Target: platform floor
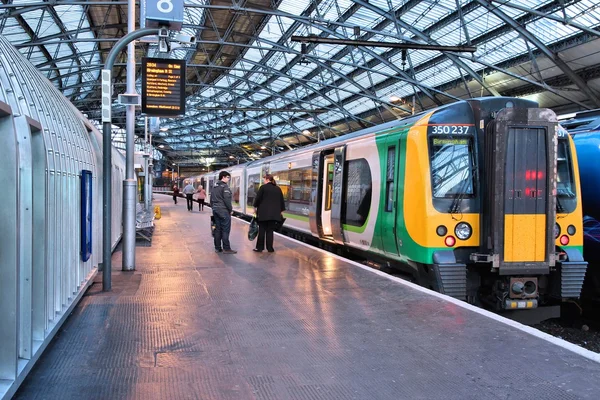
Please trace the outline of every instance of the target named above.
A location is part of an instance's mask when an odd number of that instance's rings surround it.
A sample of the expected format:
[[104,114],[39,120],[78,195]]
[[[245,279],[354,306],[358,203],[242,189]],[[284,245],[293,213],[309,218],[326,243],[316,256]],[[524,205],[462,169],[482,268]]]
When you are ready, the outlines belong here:
[[[162,220],[157,220],[152,247],[138,247],[136,272],[113,272],[113,292],[102,294],[99,276],[14,397],[18,399],[262,399],[266,400],[335,399],[596,399],[600,398],[600,363],[486,316],[287,239],[276,235],[274,253],[252,253],[252,243],[246,239],[247,224],[234,219],[231,240],[237,255],[214,254],[209,228],[210,209],[188,213],[183,200],[175,207],[169,197],[156,196],[156,203],[162,207]],[[113,266],[120,269],[122,253],[114,253]]]

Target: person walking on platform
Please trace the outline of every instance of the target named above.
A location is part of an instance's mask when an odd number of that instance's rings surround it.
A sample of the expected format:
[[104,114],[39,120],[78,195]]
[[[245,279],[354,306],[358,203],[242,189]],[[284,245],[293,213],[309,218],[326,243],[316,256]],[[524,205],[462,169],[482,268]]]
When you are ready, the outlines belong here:
[[228,185],[231,175],[225,171],[219,172],[219,179],[215,185],[211,190],[211,205],[216,227],[214,234],[214,241],[215,251],[218,253],[222,252],[228,254],[234,254],[238,252],[231,249],[229,237],[231,226],[232,202],[232,192]]
[[268,252],[274,252],[273,244],[274,236],[274,232],[277,223],[283,221],[283,216],[282,214],[285,209],[285,204],[282,190],[276,184],[275,180],[271,174],[265,175],[263,184],[259,189],[254,202],[254,206],[257,211],[257,219],[259,226],[259,232],[256,247],[253,251],[258,252],[263,252],[265,245],[266,238],[266,247]]
[[173,200],[175,205],[177,205],[177,198],[179,195],[179,189],[177,185],[174,185],[172,191],[173,189]]
[[191,182],[187,182],[187,185],[184,187],[183,192],[186,196],[187,204],[187,210],[191,212],[193,208],[193,195],[196,191]]
[[205,189],[201,186],[199,186],[196,192],[197,198],[199,205],[199,211],[203,211],[203,210],[205,203],[206,193]]

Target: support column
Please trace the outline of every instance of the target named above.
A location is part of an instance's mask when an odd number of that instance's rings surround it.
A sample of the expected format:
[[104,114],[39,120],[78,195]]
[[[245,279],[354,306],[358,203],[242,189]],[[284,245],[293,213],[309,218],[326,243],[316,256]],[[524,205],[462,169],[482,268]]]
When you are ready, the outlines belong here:
[[[135,270],[135,252],[136,230],[135,224],[136,218],[136,191],[137,183],[135,179],[134,160],[135,112],[135,105],[128,105],[126,109],[126,178],[123,183],[123,228],[124,226],[123,244],[122,271],[128,271]],[[135,94],[135,42],[131,41],[128,45],[127,72],[127,94]],[[128,34],[135,30],[135,0],[128,0]]]

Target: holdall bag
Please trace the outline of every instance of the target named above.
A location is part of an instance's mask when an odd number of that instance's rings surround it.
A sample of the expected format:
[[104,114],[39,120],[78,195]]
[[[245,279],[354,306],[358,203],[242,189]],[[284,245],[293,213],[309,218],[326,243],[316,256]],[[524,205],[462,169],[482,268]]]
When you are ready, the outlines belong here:
[[248,240],[253,241],[257,236],[259,231],[259,227],[257,222],[255,218],[253,217],[250,224],[248,232]]

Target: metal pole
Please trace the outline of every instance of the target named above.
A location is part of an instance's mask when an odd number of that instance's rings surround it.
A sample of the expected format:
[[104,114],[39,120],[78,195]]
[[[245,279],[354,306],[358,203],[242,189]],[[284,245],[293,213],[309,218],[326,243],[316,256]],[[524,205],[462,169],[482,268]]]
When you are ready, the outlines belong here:
[[[136,213],[136,191],[137,183],[135,179],[134,161],[135,111],[135,105],[128,105],[126,108],[126,164],[125,179],[123,182],[123,228],[124,226],[123,242],[122,271],[129,271],[135,270],[135,247],[136,233],[135,229]],[[136,94],[135,85],[135,44],[133,41],[128,44],[127,59],[127,94]],[[128,0],[128,33],[135,31],[135,0]]]
[[112,85],[111,72],[117,56],[124,47],[130,42],[136,39],[149,35],[158,35],[158,29],[152,28],[146,28],[128,34],[118,41],[108,54],[102,74],[102,111],[103,133],[103,247],[103,291],[111,291],[111,272],[112,268],[111,261],[112,252],[111,239],[111,215],[112,187],[111,183],[112,179],[111,135],[112,119]]

